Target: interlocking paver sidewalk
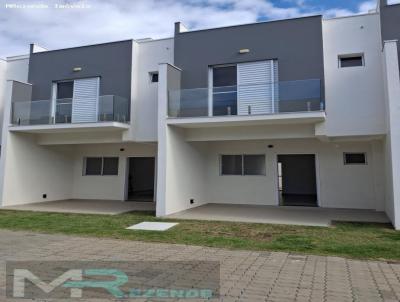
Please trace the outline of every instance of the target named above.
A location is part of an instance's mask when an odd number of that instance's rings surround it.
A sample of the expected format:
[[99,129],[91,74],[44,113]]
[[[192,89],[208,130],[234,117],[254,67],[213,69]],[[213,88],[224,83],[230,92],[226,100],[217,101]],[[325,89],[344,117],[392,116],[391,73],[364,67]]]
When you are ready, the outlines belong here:
[[305,255],[294,255],[289,253],[277,252],[235,251],[223,249],[204,247],[116,240],[40,234],[0,230],[0,267],[3,271],[0,277],[0,301],[7,301],[5,297],[5,277],[4,268],[6,260],[88,260],[161,261],[214,260],[219,261],[221,265],[221,280],[220,301],[332,301],[338,302],[345,301],[400,301],[400,264],[377,261],[367,261],[353,260],[336,257]]

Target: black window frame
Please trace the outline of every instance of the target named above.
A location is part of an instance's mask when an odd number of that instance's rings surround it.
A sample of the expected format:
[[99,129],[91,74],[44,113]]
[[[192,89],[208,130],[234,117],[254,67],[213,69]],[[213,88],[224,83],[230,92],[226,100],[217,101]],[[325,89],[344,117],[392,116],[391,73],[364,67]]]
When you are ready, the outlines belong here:
[[[219,175],[222,176],[266,176],[267,172],[266,155],[262,153],[258,153],[256,154],[220,154],[219,157]],[[253,156],[261,156],[264,158],[263,167],[263,173],[259,174],[252,173],[250,174],[246,173],[245,160],[246,157],[251,157]],[[240,169],[241,169],[240,173],[234,174],[230,174],[224,173],[224,169],[223,165],[225,156],[233,156],[237,157],[240,156],[241,158],[241,165]]]
[[[98,156],[89,156],[83,158],[83,176],[118,176],[119,172],[119,157],[113,156],[106,156],[102,157]],[[87,168],[87,161],[92,159],[101,160],[101,163],[100,172],[96,174],[94,173],[88,173]],[[115,171],[105,173],[104,169],[105,165],[105,160],[111,160],[116,161],[116,169],[113,170]]]
[[[364,67],[365,65],[365,61],[364,54],[360,53],[361,54],[353,54],[343,55],[339,55],[338,60],[339,69],[340,68],[345,68]],[[357,62],[359,58],[360,60],[361,65],[355,64],[348,64],[350,65],[342,64],[347,61],[347,63],[352,60],[354,61],[357,60]]]
[[[73,98],[73,94],[74,86],[75,85],[74,80],[64,80],[55,82],[56,84],[56,97],[54,97],[58,100],[60,99],[64,100],[67,99],[71,99]],[[70,88],[70,95],[64,96],[66,95],[59,95],[61,94],[65,94]],[[62,86],[65,86],[63,89]]]
[[[84,160],[84,164],[83,175],[86,176],[100,176],[102,173],[102,168],[103,164],[102,163],[102,157],[98,157],[94,156],[92,157],[85,157]],[[98,172],[88,172],[88,166],[89,168],[88,162],[90,161],[100,161],[100,168]]]
[[213,65],[208,67],[211,68],[211,82],[212,88],[213,110],[213,116],[237,115],[237,64],[226,64],[222,65]]
[[[159,73],[155,71],[156,72],[150,72],[149,74],[150,78],[150,82],[153,83],[158,83],[159,81]],[[156,81],[155,79],[156,77]]]
[[[220,157],[220,175],[223,176],[239,176],[243,175],[243,156],[240,154],[221,154]],[[226,161],[223,159],[227,157],[236,157],[234,158],[240,157],[240,172],[238,173],[225,173],[226,169],[224,169],[224,162]],[[236,168],[235,166],[234,168]]]
[[[366,152],[343,152],[343,161],[344,165],[368,165],[367,154]],[[349,155],[362,155],[364,157],[364,161],[362,162],[353,162],[349,161],[347,157]]]

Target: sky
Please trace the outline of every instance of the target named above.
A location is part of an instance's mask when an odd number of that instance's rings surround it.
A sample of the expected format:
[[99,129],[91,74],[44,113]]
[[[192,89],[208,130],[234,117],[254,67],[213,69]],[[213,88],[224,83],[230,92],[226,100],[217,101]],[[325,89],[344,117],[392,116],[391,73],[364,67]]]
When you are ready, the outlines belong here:
[[26,54],[29,50],[29,43],[35,43],[48,49],[55,49],[128,39],[155,38],[173,37],[174,22],[181,21],[190,29],[200,29],[304,16],[318,14],[322,14],[326,18],[365,13],[376,7],[376,0],[88,0],[84,1],[68,0],[0,0],[0,59],[8,56]]

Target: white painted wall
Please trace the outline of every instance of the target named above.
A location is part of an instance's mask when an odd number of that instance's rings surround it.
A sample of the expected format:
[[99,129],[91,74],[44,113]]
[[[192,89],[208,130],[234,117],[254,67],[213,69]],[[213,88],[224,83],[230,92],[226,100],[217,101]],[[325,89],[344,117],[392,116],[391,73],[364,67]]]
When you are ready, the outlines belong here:
[[[182,128],[176,128],[172,126],[168,126],[166,130],[166,145],[166,170],[165,213],[157,213],[157,215],[166,215],[180,211],[206,203],[206,197],[209,188],[207,186],[206,163],[205,159],[207,155],[207,145],[203,143],[189,142],[185,141],[184,136],[184,132]],[[194,200],[193,204],[190,203],[190,199]]]
[[[384,97],[381,62],[381,52],[382,46],[380,32],[379,14],[364,15],[333,19],[323,21],[323,38],[325,81],[325,93],[327,118],[325,125],[326,136],[368,135],[385,133],[385,120]],[[364,53],[365,67],[339,68],[338,55],[353,54]]]
[[[101,144],[79,145],[74,145],[73,156],[73,175],[72,198],[77,199],[93,199],[116,200],[125,200],[125,195],[127,171],[127,163],[128,157],[155,157],[157,150],[156,144],[150,143],[126,143],[124,144]],[[83,175],[83,163],[85,157],[119,157],[119,164],[118,175],[114,176],[87,176]],[[119,151],[122,147],[125,151]]]
[[24,56],[20,56],[10,57],[7,58],[7,80],[13,80],[22,82],[27,83],[28,81],[29,60],[29,56],[25,55]]
[[[61,200],[70,198],[72,186],[72,161],[69,148],[64,146],[48,147],[37,145],[33,135],[9,132],[5,153],[6,160],[4,168],[4,187],[2,197],[2,206],[13,205],[37,202],[55,200]],[[47,194],[47,199],[42,198],[42,194]]]
[[[207,143],[208,155],[203,164],[207,166],[206,189],[208,202],[219,203],[278,205],[277,192],[277,154],[316,154],[317,162],[317,176],[319,180],[319,201],[321,207],[346,208],[384,209],[383,190],[375,190],[375,180],[378,188],[383,186],[383,178],[374,179],[374,175],[381,175],[383,167],[383,162],[373,162],[377,158],[382,158],[378,147],[377,156],[373,156],[373,150],[370,142],[352,142],[324,143],[314,139],[305,139],[301,140],[283,140],[212,142]],[[266,154],[266,176],[221,176],[219,169],[219,155],[224,154]],[[343,165],[343,152],[367,152],[368,165]],[[271,143],[275,148],[267,148]]]
[[153,142],[157,141],[157,121],[158,99],[158,83],[151,83],[149,72],[158,72],[159,63],[173,63],[173,38],[169,39],[154,40],[139,42],[134,42],[134,52],[132,82],[133,93],[131,111],[131,128],[125,139],[138,141]]

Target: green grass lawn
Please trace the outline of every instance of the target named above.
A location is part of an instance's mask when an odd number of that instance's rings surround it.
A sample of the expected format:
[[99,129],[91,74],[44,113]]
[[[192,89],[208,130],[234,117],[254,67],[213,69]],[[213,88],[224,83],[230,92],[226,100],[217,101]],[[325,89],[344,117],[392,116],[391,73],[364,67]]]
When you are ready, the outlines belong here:
[[[400,260],[400,232],[396,232],[390,225],[383,224],[339,223],[332,227],[314,227],[228,222],[157,219],[150,213],[128,213],[114,216],[102,215],[68,214],[0,210],[0,228],[14,230],[22,230],[46,233],[59,233],[72,235],[120,239],[208,246],[235,249],[278,251],[324,255],[332,255],[363,259]],[[143,221],[178,221],[179,225],[165,232],[126,230],[125,228],[131,225]]]

